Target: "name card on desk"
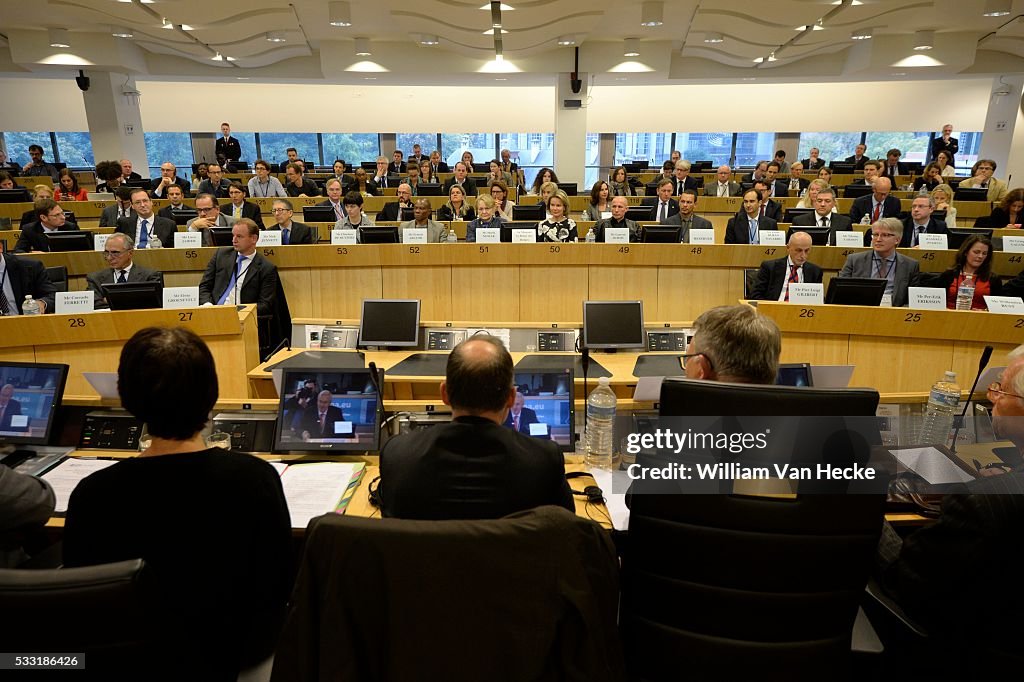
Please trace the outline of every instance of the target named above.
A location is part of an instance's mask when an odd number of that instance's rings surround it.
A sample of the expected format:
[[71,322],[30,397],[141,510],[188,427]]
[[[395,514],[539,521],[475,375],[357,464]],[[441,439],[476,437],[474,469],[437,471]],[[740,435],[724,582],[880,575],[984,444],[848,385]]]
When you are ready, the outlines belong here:
[[864,233],[854,230],[835,230],[836,246],[841,247],[864,247]]
[[353,245],[357,243],[357,230],[353,229],[331,229],[331,245]]
[[111,235],[109,234],[93,234],[94,244],[94,250],[99,251],[103,251],[105,248],[105,244],[107,240]]
[[1020,297],[996,296],[983,296],[989,311],[995,313],[1020,315],[1024,315],[1024,300]]
[[402,242],[409,244],[427,244],[427,228],[419,228],[411,227],[402,230]]
[[798,304],[809,305],[822,305],[824,302],[824,287],[822,283],[793,283],[789,285],[789,302]]
[[197,285],[196,287],[165,287],[163,290],[163,309],[169,309],[190,308],[199,307],[199,289]]
[[938,250],[944,250],[948,249],[948,239],[946,234],[932,234],[924,233],[919,236],[919,242],[921,249]]
[[946,310],[946,290],[932,287],[908,287],[910,309],[937,310]]
[[56,292],[55,309],[55,314],[62,314],[88,312],[93,312],[95,308],[95,297],[94,292],[90,291],[60,292]]
[[476,241],[479,243],[500,243],[500,228],[478,228],[476,231]]
[[1003,251],[1011,253],[1024,253],[1024,236],[1003,236]]
[[606,227],[604,233],[605,243],[622,244],[629,244],[629,228]]
[[785,232],[780,230],[764,230],[759,232],[759,236],[760,244],[766,245],[785,246]]
[[689,232],[689,244],[714,244],[715,240],[714,229],[691,229]]
[[173,243],[175,248],[191,248],[189,249],[201,248],[202,244],[202,233],[198,232],[193,232],[181,231],[175,233]]
[[526,229],[516,228],[512,230],[512,243],[536,243],[538,234],[536,229]]
[[258,237],[257,246],[264,247],[282,246],[282,234],[280,230],[274,229],[270,230],[261,230]]

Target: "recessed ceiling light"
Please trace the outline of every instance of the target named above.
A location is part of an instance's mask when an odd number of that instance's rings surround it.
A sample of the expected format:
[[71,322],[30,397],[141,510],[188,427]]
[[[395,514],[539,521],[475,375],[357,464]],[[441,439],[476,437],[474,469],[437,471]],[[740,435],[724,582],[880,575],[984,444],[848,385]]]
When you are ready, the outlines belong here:
[[720,33],[713,32],[705,34],[704,42],[711,44],[716,44],[724,42],[724,36]]
[[214,56],[210,58],[213,61],[223,61],[234,62],[236,58],[228,56],[223,56],[220,52],[216,52]]
[[866,28],[858,29],[851,31],[851,40],[865,40],[873,38],[873,28],[868,27]]
[[624,41],[624,49],[623,56],[630,57],[640,56],[639,47],[639,40],[635,38],[626,38]]
[[797,31],[801,31],[812,30],[816,31],[823,30],[823,26],[820,20],[817,24],[799,26],[794,29]]
[[369,39],[364,37],[357,37],[354,41],[354,48],[356,56],[368,56],[372,55],[369,43]]
[[663,25],[663,2],[650,1],[642,3],[641,12],[641,26],[648,27],[655,27]]
[[498,81],[506,81],[509,79],[505,78],[496,78],[493,80]]
[[983,16],[990,17],[997,17],[1009,15],[1011,10],[1012,0],[986,0]]
[[66,48],[70,47],[70,41],[68,29],[54,28],[56,29],[49,29],[48,33],[49,43],[50,47],[61,48]]
[[248,80],[251,78],[249,77],[245,77],[239,76],[235,78],[238,80]]
[[569,35],[565,36],[562,36],[557,39],[557,44],[560,46],[571,46],[576,44],[575,36]]
[[628,81],[628,78],[626,77],[616,77],[615,80],[618,81]]
[[421,35],[418,41],[420,45],[427,46],[433,46],[439,44],[439,37],[435,35]]
[[756,81],[756,78],[754,77],[745,77],[741,79],[744,81]]
[[363,77],[364,80],[377,80],[377,78],[375,77]]
[[924,30],[915,32],[914,45],[914,50],[918,51],[931,50],[934,46],[934,31],[930,30]]
[[350,3],[345,1],[334,1],[329,3],[329,24],[338,27],[347,27],[352,25]]
[[279,43],[286,42],[286,37],[284,31],[271,31],[266,33],[266,41],[274,43]]
[[113,37],[124,38],[128,39],[133,38],[133,34],[132,30],[125,27],[117,26],[113,26],[111,29],[111,34]]

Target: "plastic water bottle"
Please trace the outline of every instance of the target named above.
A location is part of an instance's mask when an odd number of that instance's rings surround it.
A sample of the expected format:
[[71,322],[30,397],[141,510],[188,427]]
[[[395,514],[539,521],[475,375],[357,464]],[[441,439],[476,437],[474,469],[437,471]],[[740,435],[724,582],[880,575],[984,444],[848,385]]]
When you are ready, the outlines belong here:
[[922,184],[918,192],[918,196],[922,196],[926,197],[930,194],[928,194],[927,185],[923,184]]
[[154,249],[163,248],[162,242],[156,234],[149,237],[147,248]]
[[942,445],[947,445],[960,398],[960,388],[956,381],[956,372],[946,371],[943,379],[936,382],[931,389],[928,401],[924,412],[922,429],[919,444]]
[[971,310],[976,286],[972,274],[965,274],[958,287],[955,306],[956,310]]
[[611,469],[613,448],[613,429],[617,403],[616,394],[610,389],[609,377],[601,377],[596,388],[591,392],[587,400],[586,454],[585,461],[590,468]]
[[865,225],[867,225],[871,223],[871,218],[870,213],[865,213],[860,221],[860,224]]
[[590,243],[592,244],[596,242],[596,236],[592,227],[587,233],[585,239],[586,243]]
[[40,315],[41,313],[40,307],[37,301],[30,295],[26,295],[22,308],[22,315]]
[[446,241],[449,243],[455,243],[459,240],[456,232],[453,227],[449,226],[449,228],[446,237]]

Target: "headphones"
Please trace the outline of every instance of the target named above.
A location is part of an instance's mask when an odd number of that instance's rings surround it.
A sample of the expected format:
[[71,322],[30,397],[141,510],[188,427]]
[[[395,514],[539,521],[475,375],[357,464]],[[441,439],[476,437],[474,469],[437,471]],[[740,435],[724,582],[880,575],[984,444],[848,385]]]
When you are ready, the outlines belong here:
[[[581,491],[570,488],[573,495],[587,498],[587,503],[601,504],[606,502],[601,488],[597,484],[587,486]],[[569,472],[565,474],[566,480],[583,477],[591,477],[592,475],[587,472]]]
[[371,481],[369,487],[368,500],[371,505],[378,509],[382,507],[382,498],[379,490],[381,477],[379,475]]

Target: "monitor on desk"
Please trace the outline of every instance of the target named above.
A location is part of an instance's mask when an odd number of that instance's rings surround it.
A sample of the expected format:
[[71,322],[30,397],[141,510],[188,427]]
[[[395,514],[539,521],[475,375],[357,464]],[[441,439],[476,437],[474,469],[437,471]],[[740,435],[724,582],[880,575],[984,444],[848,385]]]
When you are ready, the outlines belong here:
[[601,349],[610,350],[644,348],[643,305],[641,300],[633,301],[584,301],[583,316],[583,329],[582,346],[590,350]]
[[32,201],[32,196],[28,189],[23,187],[17,187],[10,189],[0,189],[0,203],[27,203]]
[[781,221],[787,223],[792,223],[796,217],[807,214],[812,214],[816,212],[814,208],[795,208],[786,208],[784,214],[784,219]]
[[647,225],[642,228],[642,237],[641,241],[645,243],[680,243],[682,227],[672,227]]
[[512,209],[512,217],[514,221],[525,221],[534,220],[538,222],[545,220],[546,216],[546,207],[542,202],[537,204],[515,205]]
[[875,278],[846,278],[834,277],[830,280],[825,299],[825,304],[879,306],[885,291],[887,280]]
[[787,231],[786,238],[788,244],[789,240],[794,232],[802,232],[806,233],[811,237],[813,246],[829,246],[831,228],[820,226],[796,226],[791,228]]
[[208,227],[209,235],[213,245],[217,247],[232,246],[233,244],[233,227]]
[[809,363],[788,363],[779,365],[775,384],[779,385],[799,387],[807,387],[812,386],[811,367]]
[[624,218],[630,220],[637,222],[649,222],[654,220],[655,206],[637,205],[629,206],[628,205]]
[[420,300],[374,299],[365,299],[362,303],[358,345],[363,346],[408,347],[414,348],[419,345]]
[[522,230],[531,230],[535,241],[539,241],[539,234],[537,230],[537,224],[532,222],[504,222],[501,224],[500,241],[506,243],[511,243],[513,240],[513,230],[519,229]]
[[193,208],[181,208],[179,209],[171,208],[170,211],[172,218],[177,226],[187,225],[188,222],[193,219],[198,218],[198,211]]
[[[993,229],[975,228],[948,228],[947,242],[948,248],[954,250],[959,250],[967,238],[973,235],[979,235],[991,240],[993,233]],[[938,212],[933,212],[933,216]]]
[[578,196],[578,186],[576,182],[559,182],[555,184],[557,184],[558,188],[564,192],[568,196]]
[[148,190],[151,189],[152,181],[144,179],[137,180],[124,180],[121,184],[126,187],[137,189],[144,189]]
[[383,409],[380,387],[383,381],[384,371],[379,369],[376,377],[367,369],[340,369],[334,368],[310,369],[283,369],[281,396],[274,447],[275,451],[332,452],[357,451],[378,452],[380,444],[380,427]]
[[399,228],[396,226],[387,226],[365,227],[358,227],[359,233],[359,242],[363,244],[396,244],[401,242],[399,234]]
[[137,282],[111,283],[102,285],[104,296],[111,310],[117,311],[122,310],[155,309],[162,308],[163,283],[156,281],[141,281]]
[[857,198],[869,195],[873,192],[873,188],[871,185],[860,183],[853,183],[845,186],[843,190],[843,198]]
[[649,160],[642,160],[638,161],[628,162],[621,164],[628,174],[633,174],[643,172],[649,168]]
[[959,202],[963,201],[972,202],[970,201],[984,202],[988,201],[988,189],[979,187],[961,187],[959,186],[955,188],[954,197],[955,201]]
[[829,165],[834,174],[853,174],[856,168],[856,164],[851,162],[832,161]]
[[0,445],[46,445],[49,441],[57,410],[60,406],[69,366],[64,364],[25,363],[4,361],[0,363]]
[[[573,394],[574,384],[572,367],[546,370],[539,369],[515,373],[514,382],[518,393],[515,404],[508,414],[504,425],[508,428],[517,428],[524,435],[555,442],[563,452],[571,452],[575,449],[574,434],[575,416]],[[514,413],[518,410],[518,420]]]
[[335,223],[338,219],[332,206],[305,206],[303,209],[303,220],[306,222],[326,222]]
[[93,251],[94,242],[92,233],[78,230],[63,231],[53,232],[46,235],[51,252],[88,251]]
[[419,183],[416,189],[417,189],[416,196],[444,196],[443,186],[439,183]]

